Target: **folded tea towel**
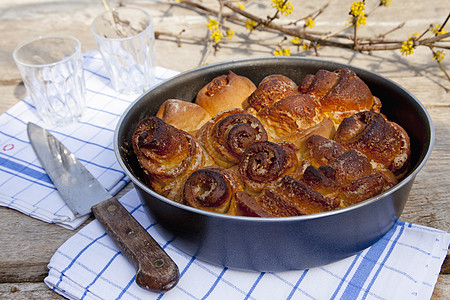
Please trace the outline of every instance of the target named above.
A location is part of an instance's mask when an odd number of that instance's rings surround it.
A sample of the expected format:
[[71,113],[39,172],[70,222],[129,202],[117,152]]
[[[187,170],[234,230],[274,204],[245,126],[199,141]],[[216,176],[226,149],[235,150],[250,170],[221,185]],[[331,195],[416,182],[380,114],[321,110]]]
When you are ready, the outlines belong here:
[[94,220],[65,242],[52,257],[48,266],[49,273],[44,282],[56,292],[70,299],[429,299],[433,292],[441,266],[446,255],[450,239],[450,234],[439,230],[398,221],[390,231],[374,245],[351,257],[325,266],[304,270],[280,272],[262,272],[240,271],[212,265],[201,261],[184,253],[172,245],[173,240],[166,240],[160,235],[161,227],[146,214],[135,190],[131,190],[119,200],[167,252],[179,267],[181,276],[178,285],[164,294],[156,294],[139,288],[134,281],[135,271],[119,251],[98,222]]
[[[84,73],[86,84],[86,92],[87,108],[80,122],[64,127],[54,127],[47,125],[38,117],[29,97],[23,99],[0,116],[0,205],[14,209],[35,218],[51,223],[55,223],[68,228],[75,228],[85,221],[87,216],[76,218],[61,198],[37,158],[29,142],[26,128],[29,121],[36,123],[47,129],[68,147],[112,195],[118,192],[129,180],[118,164],[113,149],[113,136],[116,125],[122,113],[139,95],[123,95],[113,90],[102,61],[100,53],[94,49],[84,54]],[[179,72],[157,67],[155,85],[177,74]]]

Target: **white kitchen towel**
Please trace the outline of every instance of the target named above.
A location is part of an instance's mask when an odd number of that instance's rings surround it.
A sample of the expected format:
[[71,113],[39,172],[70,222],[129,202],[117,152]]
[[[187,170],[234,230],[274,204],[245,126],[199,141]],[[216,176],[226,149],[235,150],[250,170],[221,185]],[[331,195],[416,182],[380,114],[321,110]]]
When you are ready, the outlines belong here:
[[131,190],[119,200],[125,207],[155,239],[179,267],[181,276],[178,285],[163,295],[146,291],[138,287],[134,281],[135,271],[105,232],[100,224],[95,220],[83,228],[60,247],[52,257],[48,266],[50,272],[44,281],[51,289],[69,299],[430,299],[450,242],[450,234],[439,230],[398,221],[390,231],[377,243],[352,257],[324,266],[305,270],[281,272],[262,272],[238,271],[205,263],[180,251],[171,244],[176,238],[169,240],[162,238],[160,225],[147,216],[135,190]]
[[[75,228],[85,221],[87,216],[76,218],[61,198],[45,171],[39,162],[29,142],[26,128],[29,121],[33,122],[47,129],[69,148],[112,195],[118,192],[129,180],[118,164],[113,149],[113,136],[116,125],[122,113],[139,95],[124,95],[114,91],[103,64],[100,53],[94,49],[84,54],[84,73],[86,84],[86,92],[87,108],[80,122],[66,127],[54,127],[47,125],[40,120],[28,96],[0,116],[0,205],[14,209],[35,218],[51,223],[55,223],[68,228]],[[179,73],[157,66],[155,85]]]

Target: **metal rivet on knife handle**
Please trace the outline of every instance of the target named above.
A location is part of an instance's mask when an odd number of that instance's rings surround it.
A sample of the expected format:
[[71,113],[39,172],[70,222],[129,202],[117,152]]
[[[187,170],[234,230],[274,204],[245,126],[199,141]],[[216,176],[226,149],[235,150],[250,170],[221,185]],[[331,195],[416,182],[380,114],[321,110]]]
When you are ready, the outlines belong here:
[[[136,276],[136,283],[142,288],[159,293],[168,291],[178,283],[179,277],[179,271],[177,266],[159,245],[133,217],[128,212],[118,201],[117,199],[113,197],[92,207],[92,211],[99,222],[104,226],[105,230],[113,239],[124,256],[133,264],[137,271]],[[114,209],[109,209],[114,206]]]

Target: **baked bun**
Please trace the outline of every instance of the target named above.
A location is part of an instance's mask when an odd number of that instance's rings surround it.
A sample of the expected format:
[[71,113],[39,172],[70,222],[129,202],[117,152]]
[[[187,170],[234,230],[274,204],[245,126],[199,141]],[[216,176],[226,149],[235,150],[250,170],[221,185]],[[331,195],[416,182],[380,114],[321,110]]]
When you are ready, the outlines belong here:
[[298,93],[298,87],[296,83],[292,80],[286,76],[277,74],[266,76],[260,83],[257,88],[248,98],[244,106],[245,109],[248,109],[252,112],[258,112],[262,109],[270,106],[278,101],[287,97]]
[[280,183],[276,188],[263,190],[259,195],[255,196],[242,192],[237,193],[236,200],[237,211],[240,215],[264,217],[284,217],[304,215],[329,211],[338,208],[340,204],[338,200],[326,197],[299,181],[290,176],[282,176]]
[[373,96],[368,86],[357,76],[355,72],[349,69],[344,68],[333,71],[319,70],[314,76],[310,75],[306,76],[300,85],[299,92],[313,96],[317,106],[338,125],[344,118],[349,117],[358,112],[365,111],[369,111],[380,112],[381,102],[378,98]]
[[204,168],[194,171],[187,179],[184,185],[183,192],[183,199],[184,203],[192,207],[214,212],[235,214],[236,209],[235,200],[234,200],[236,191],[242,191],[243,188],[238,177],[232,172],[223,168],[213,167]]
[[229,71],[228,75],[222,75],[215,78],[198,92],[195,103],[202,107],[212,116],[224,110],[234,108],[243,108],[243,103],[256,88],[255,84],[246,77],[237,75],[231,71]]
[[286,142],[275,143],[268,141],[263,141],[261,142],[254,142],[247,148],[241,157],[238,167],[239,174],[246,188],[251,191],[258,192],[267,188],[276,186],[284,175],[295,174],[298,164],[298,158],[296,152],[296,148],[293,144]]
[[312,98],[308,95],[295,94],[282,99],[271,105],[260,110],[257,114],[257,116],[265,126],[271,140],[281,140],[284,136],[303,131],[320,123],[324,118],[319,109],[315,106]]
[[312,165],[317,168],[323,165],[327,165],[339,157],[345,152],[345,148],[334,140],[328,139],[318,135],[311,135],[306,141],[306,151],[303,157],[303,159],[307,161],[308,165]]
[[387,169],[393,172],[399,179],[403,177],[407,171],[409,167],[411,153],[409,137],[403,128],[397,124],[386,120],[383,115],[373,112],[368,111],[361,112],[343,120],[336,132],[334,140],[347,149],[355,149],[366,155],[372,162],[374,169],[382,170]]
[[329,117],[325,118],[319,123],[306,129],[289,134],[274,140],[275,142],[282,141],[286,141],[294,144],[299,150],[299,152],[304,153],[306,150],[306,142],[309,137],[316,135],[320,136],[327,139],[333,139],[335,132],[335,127],[334,122]]
[[223,111],[217,114],[198,131],[197,136],[199,141],[216,163],[219,166],[226,168],[236,165],[239,161],[246,148],[256,141],[267,141],[267,133],[261,122],[255,117],[247,113],[242,109],[236,108]]
[[207,111],[203,108],[197,104],[190,102],[174,99],[168,99],[161,105],[156,115],[157,117],[161,119],[165,122],[181,130],[188,132],[193,133],[206,123],[211,117]]
[[148,184],[158,193],[170,199],[177,201],[181,201],[181,190],[187,177],[194,171],[203,167],[213,165],[213,161],[193,136],[166,123],[160,119],[154,116],[149,116],[141,120],[136,127],[132,137],[132,141],[133,149],[144,172]]

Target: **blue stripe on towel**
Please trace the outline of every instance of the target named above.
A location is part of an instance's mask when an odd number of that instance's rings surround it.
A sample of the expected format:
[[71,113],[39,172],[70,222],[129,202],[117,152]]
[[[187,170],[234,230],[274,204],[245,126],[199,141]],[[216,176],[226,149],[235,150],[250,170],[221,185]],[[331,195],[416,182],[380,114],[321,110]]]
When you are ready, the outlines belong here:
[[254,283],[244,299],[248,299],[251,295],[254,290],[261,280],[262,278],[265,274],[265,272],[261,272],[260,274]]
[[286,299],[292,299],[292,298],[294,294],[297,290],[300,284],[307,274],[308,273],[308,269],[306,270],[304,270],[294,286],[289,295]]
[[208,291],[202,298],[203,299],[207,299],[212,292],[218,284],[227,270],[229,269],[225,267],[219,275]]
[[[0,165],[6,168],[17,172],[27,176],[52,185],[53,183],[46,173],[45,172],[41,172],[21,164],[5,158],[1,157],[0,158]],[[23,179],[27,179],[28,178],[22,177]],[[35,180],[31,182],[35,183]]]
[[376,265],[377,261],[378,261],[388,245],[390,240],[395,232],[395,227],[393,227],[386,235],[371,247],[365,256],[371,259],[363,259],[359,265],[352,278],[348,284],[347,287],[342,295],[341,299],[356,299],[360,293],[361,289],[364,285],[370,274]]
[[397,227],[400,227],[400,231],[396,237],[393,241],[386,255],[383,260],[380,264],[376,272],[368,286],[367,290],[364,292],[363,299],[366,299],[367,296],[376,279],[383,268],[384,267],[387,260],[391,254],[397,242],[401,236],[403,232],[404,228],[403,224],[401,225],[397,225],[390,231],[394,232]]

